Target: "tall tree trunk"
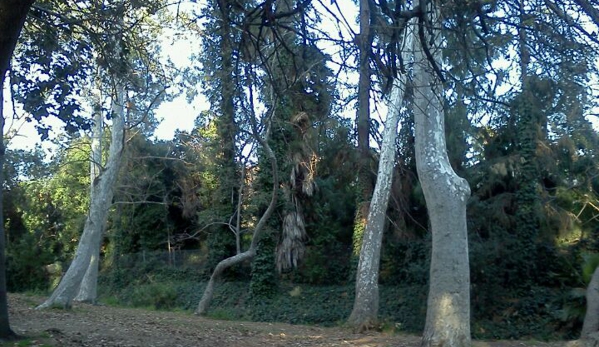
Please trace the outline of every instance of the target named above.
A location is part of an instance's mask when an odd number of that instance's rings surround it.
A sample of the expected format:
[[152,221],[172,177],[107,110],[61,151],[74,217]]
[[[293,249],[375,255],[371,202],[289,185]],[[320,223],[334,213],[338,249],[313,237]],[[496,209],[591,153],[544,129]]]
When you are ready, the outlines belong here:
[[414,59],[414,100],[415,142],[417,170],[424,194],[429,215],[432,232],[432,250],[430,270],[430,281],[425,328],[422,343],[422,347],[467,347],[471,344],[470,327],[470,287],[466,214],[466,206],[470,191],[467,181],[457,175],[452,168],[448,159],[445,136],[442,86],[422,48],[432,41],[431,54],[436,62],[441,62],[440,42],[441,38],[439,31],[434,32],[433,40],[425,35],[433,29],[424,27],[425,23],[433,23],[433,28],[439,28],[439,1],[430,1],[424,14],[431,13],[433,17],[425,22],[420,18],[420,36],[425,39],[415,46]]
[[518,280],[516,285],[521,288],[528,289],[533,285],[537,273],[536,268],[537,238],[539,226],[539,220],[537,216],[538,207],[541,203],[537,188],[539,178],[536,154],[538,138],[537,132],[539,125],[539,110],[534,104],[535,96],[531,88],[531,77],[528,72],[531,57],[528,42],[527,24],[530,14],[527,13],[525,1],[519,1],[520,25],[518,29],[518,36],[522,91],[517,100],[511,117],[516,117],[518,143],[520,144],[520,174],[516,178],[518,185],[518,189],[515,195],[515,199],[517,208],[515,216],[517,223],[516,230],[518,253],[512,260],[517,269]]
[[[219,184],[216,203],[218,208],[231,216],[236,213],[239,177],[236,159],[237,147],[235,139],[237,132],[235,98],[236,93],[235,76],[233,30],[231,24],[233,13],[233,0],[214,0],[217,15],[221,23],[217,33],[220,39],[218,46],[218,56],[217,60],[220,64],[216,73],[219,83],[218,87],[219,93],[214,103],[216,111],[219,115],[215,120],[216,130],[218,137],[218,154],[215,159],[218,166]],[[231,254],[230,250],[234,243],[230,236],[229,227],[221,226],[212,231],[208,236],[210,246],[209,263],[213,267],[218,261],[222,260],[223,254],[227,256]]]
[[[92,91],[92,105],[94,120],[94,125],[91,137],[90,164],[90,201],[93,201],[94,190],[96,189],[95,181],[99,176],[101,171],[102,157],[102,148],[101,144],[103,128],[103,118],[101,104],[100,82],[96,81],[98,85],[96,89]],[[77,301],[86,302],[95,304],[97,297],[97,284],[99,268],[99,263],[101,242],[93,246],[89,267],[84,276],[77,297],[74,299]]]
[[90,264],[92,257],[97,256],[109,210],[112,204],[114,189],[121,161],[124,142],[125,114],[125,87],[119,80],[116,87],[116,91],[112,105],[112,134],[106,168],[96,180],[89,211],[74,259],[52,295],[42,304],[37,309],[46,308],[54,305],[69,308],[74,298],[78,293],[84,276]]
[[[4,128],[5,121],[3,111],[3,94],[5,79],[15,47],[25,22],[27,15],[34,1],[35,0],[0,0],[0,184],[4,184],[4,165],[5,159]],[[16,334],[11,330],[9,320],[6,278],[5,243],[4,217],[3,214],[3,190],[0,186],[0,340],[13,338]]]
[[371,80],[370,57],[372,48],[373,36],[371,29],[371,0],[359,0],[359,8],[360,31],[358,43],[359,55],[358,107],[356,123],[357,121],[358,148],[360,155],[360,173],[361,194],[364,201],[368,201],[373,193],[373,189],[371,181],[371,174],[368,166],[370,159],[370,100]]
[[581,334],[581,339],[589,338],[591,334],[599,332],[599,267],[597,267],[594,272],[590,282],[586,290],[586,303],[587,307],[582,329]]
[[370,168],[371,157],[370,148],[370,101],[371,81],[370,54],[372,49],[373,35],[371,28],[371,0],[359,0],[359,8],[360,33],[358,42],[359,58],[358,107],[356,121],[357,125],[358,147],[359,158],[358,165],[358,177],[359,193],[354,222],[352,265],[351,276],[355,275],[355,270],[361,250],[362,241],[366,226],[369,204],[373,193],[372,174]]
[[[6,236],[5,235],[3,209],[3,190],[0,186],[0,340],[6,339],[15,335],[10,327],[9,320],[7,294],[6,271],[5,240]],[[5,71],[0,78],[0,86],[3,86],[0,89],[0,182],[4,183],[4,172],[5,152],[6,150],[4,142],[4,127],[5,121],[3,113],[3,106],[4,100],[3,95],[4,77],[7,71]]]
[[[352,312],[348,321],[355,329],[360,331],[372,328],[378,323],[379,295],[378,285],[380,258],[387,208],[391,189],[396,151],[397,128],[403,103],[407,81],[407,74],[402,74],[394,79],[391,92],[387,99],[388,113],[385,125],[377,178],[370,206],[361,247],[355,287],[355,300]],[[405,36],[404,47],[412,48],[413,30],[408,27]],[[409,57],[404,48],[404,62]]]

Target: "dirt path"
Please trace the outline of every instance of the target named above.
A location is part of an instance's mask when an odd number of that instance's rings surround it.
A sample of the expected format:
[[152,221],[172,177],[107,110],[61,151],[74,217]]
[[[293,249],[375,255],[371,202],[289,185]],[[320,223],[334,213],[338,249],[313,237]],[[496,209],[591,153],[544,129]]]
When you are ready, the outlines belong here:
[[[354,334],[349,330],[342,328],[325,328],[295,325],[213,320],[196,317],[188,313],[153,311],[78,304],[70,311],[52,309],[39,311],[33,309],[42,299],[18,295],[11,295],[9,300],[12,328],[19,334],[29,337],[28,341],[0,344],[0,346],[49,346],[72,347],[76,346],[107,347],[223,347],[231,346],[264,347],[272,346],[289,347],[315,346],[330,347],[336,346],[385,347],[390,346],[419,347],[420,338],[415,336],[380,333]],[[556,347],[561,344],[552,344],[512,341],[476,342],[475,347]]]

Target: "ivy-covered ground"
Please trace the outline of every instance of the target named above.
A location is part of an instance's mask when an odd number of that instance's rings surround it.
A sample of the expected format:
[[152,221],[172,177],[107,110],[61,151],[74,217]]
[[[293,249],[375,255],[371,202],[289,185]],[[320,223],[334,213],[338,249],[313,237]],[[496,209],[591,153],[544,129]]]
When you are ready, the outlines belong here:
[[[388,346],[417,347],[420,341],[418,336],[392,333],[394,331],[374,332],[363,334],[355,334],[346,328],[338,327],[331,328],[273,323],[263,323],[219,320],[200,318],[184,312],[174,312],[158,311],[77,304],[69,311],[55,309],[39,311],[32,309],[43,299],[22,295],[11,295],[9,299],[12,329],[26,338],[20,341],[0,343],[2,347],[14,346],[115,347],[195,347],[246,346],[250,347],[283,346],[358,346],[363,347]],[[562,342],[547,343],[532,341],[511,341],[475,341],[474,347],[551,347],[564,346]]]

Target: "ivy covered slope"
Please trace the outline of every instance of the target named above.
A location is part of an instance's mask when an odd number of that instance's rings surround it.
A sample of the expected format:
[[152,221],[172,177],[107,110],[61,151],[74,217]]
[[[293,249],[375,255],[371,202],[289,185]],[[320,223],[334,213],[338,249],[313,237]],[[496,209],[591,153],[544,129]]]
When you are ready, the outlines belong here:
[[[7,69],[4,88],[15,106],[2,110],[5,121],[22,117],[36,124],[44,141],[54,141],[54,152],[13,148],[9,139],[19,133],[7,128],[4,155],[2,212],[6,246],[7,290],[53,293],[78,258],[85,258],[78,281],[67,283],[73,291],[63,307],[76,300],[165,309],[183,309],[218,318],[330,325],[345,324],[356,307],[356,288],[366,288],[364,302],[378,302],[378,309],[351,320],[358,329],[387,328],[425,334],[426,345],[438,345],[439,322],[452,317],[460,323],[443,332],[452,347],[468,346],[471,338],[578,339],[586,310],[585,292],[599,261],[599,136],[593,123],[597,110],[598,15],[592,1],[555,2],[550,0],[488,1],[359,1],[354,16],[332,6],[325,9],[315,1],[280,1],[226,0],[185,3],[179,7],[160,1],[118,1],[108,7],[85,1],[47,1],[40,1],[23,10],[26,15]],[[199,109],[192,130],[178,130],[171,139],[157,139],[157,106],[175,97],[193,99],[200,93],[210,102]],[[161,54],[171,36],[190,38],[200,53],[189,58],[188,66],[176,66]],[[390,181],[380,189],[390,199],[369,227],[368,217],[378,171]],[[360,257],[371,259],[379,286],[363,286],[356,279]],[[394,107],[400,125],[394,141],[394,125],[383,142],[383,102]],[[383,241],[375,252],[362,244],[374,228]],[[53,139],[50,116],[63,120],[67,128]],[[453,294],[455,316],[438,309]],[[97,282],[99,293],[84,298],[81,288]],[[169,109],[163,122],[179,123],[179,114]],[[442,268],[444,259],[459,262],[461,270]],[[87,274],[99,265],[99,277],[88,282]],[[89,222],[97,226],[92,237],[85,233]],[[337,23],[338,30],[325,30],[327,22]],[[108,172],[114,173],[112,181],[101,185]],[[427,161],[427,153],[438,155],[438,160]],[[97,213],[100,199],[106,216]],[[447,234],[457,246],[451,252]],[[379,162],[384,162],[389,170],[379,171]]]

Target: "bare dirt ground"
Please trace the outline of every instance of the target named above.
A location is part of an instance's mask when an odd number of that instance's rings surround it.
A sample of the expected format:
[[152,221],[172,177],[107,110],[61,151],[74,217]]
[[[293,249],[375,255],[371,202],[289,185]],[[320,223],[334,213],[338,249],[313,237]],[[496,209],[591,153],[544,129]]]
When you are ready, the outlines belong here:
[[[77,346],[104,347],[223,347],[231,346],[264,347],[272,346],[288,347],[318,346],[322,347],[345,346],[368,347],[419,347],[420,337],[410,335],[374,332],[363,334],[355,334],[345,328],[326,328],[296,325],[231,321],[221,321],[197,317],[188,313],[156,311],[76,304],[73,309],[68,311],[53,309],[39,311],[33,309],[43,299],[21,295],[10,295],[9,299],[11,326],[15,332],[27,338],[21,341],[0,343],[0,347],[19,346],[46,347],[50,346],[71,347]],[[564,343],[546,343],[531,341],[475,341],[474,347],[563,347]]]

